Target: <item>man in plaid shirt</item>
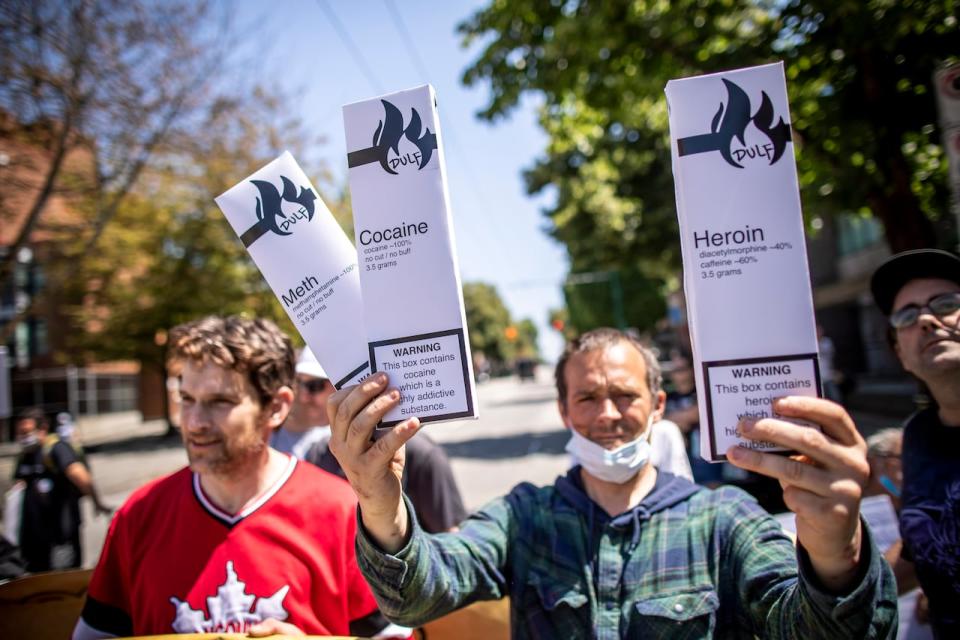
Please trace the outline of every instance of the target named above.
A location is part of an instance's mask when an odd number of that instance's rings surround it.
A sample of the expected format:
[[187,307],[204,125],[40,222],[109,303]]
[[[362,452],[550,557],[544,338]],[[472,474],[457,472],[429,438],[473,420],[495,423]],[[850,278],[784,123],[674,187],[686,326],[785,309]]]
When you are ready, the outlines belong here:
[[636,340],[618,331],[600,328],[570,343],[557,366],[558,405],[571,437],[569,449],[581,463],[549,488],[522,484],[467,519],[458,533],[431,535],[422,532],[402,491],[403,445],[420,427],[416,417],[405,421],[374,443],[370,438],[379,419],[400,400],[382,373],[331,397],[332,437],[330,444],[359,497],[358,561],[385,615],[401,624],[417,626],[478,600],[510,596],[513,638],[737,637],[790,638],[884,638],[895,634],[897,614],[895,580],[858,515],[861,492],[868,479],[865,443],[841,406],[817,398],[789,397],[775,401],[776,414],[819,424],[822,432],[772,418],[739,423],[746,438],[771,442],[801,452],[793,458],[736,447],[726,453],[734,465],[780,479],[786,504],[797,514],[797,547],[749,495],[729,486],[711,492],[648,465],[650,425],[662,415],[664,400],[656,358]]

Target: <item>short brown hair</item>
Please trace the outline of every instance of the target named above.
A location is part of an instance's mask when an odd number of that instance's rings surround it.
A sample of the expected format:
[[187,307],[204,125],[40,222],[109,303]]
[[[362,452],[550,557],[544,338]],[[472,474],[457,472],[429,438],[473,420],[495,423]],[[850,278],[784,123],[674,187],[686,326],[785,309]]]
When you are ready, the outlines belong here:
[[18,415],[16,419],[17,422],[28,420],[33,420],[37,429],[44,430],[49,430],[49,422],[45,413],[38,407],[30,407],[21,411]]
[[264,319],[253,319],[236,316],[225,317],[212,316],[179,325],[170,331],[168,359],[171,370],[176,371],[183,361],[210,362],[222,367],[245,373],[258,394],[261,405],[268,404],[282,386],[293,387],[295,359],[291,341],[272,321]]
[[565,367],[570,357],[575,354],[609,348],[622,342],[630,343],[643,357],[646,368],[648,389],[653,396],[661,389],[662,383],[661,369],[655,354],[632,335],[613,328],[598,328],[585,333],[569,342],[557,363],[555,370],[555,382],[560,401],[566,407],[567,383],[565,377]]

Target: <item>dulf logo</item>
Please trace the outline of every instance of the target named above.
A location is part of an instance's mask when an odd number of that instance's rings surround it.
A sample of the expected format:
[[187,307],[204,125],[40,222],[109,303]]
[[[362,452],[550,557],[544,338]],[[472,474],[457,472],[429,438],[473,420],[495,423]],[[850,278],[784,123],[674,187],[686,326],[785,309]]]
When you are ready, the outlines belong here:
[[[711,133],[697,135],[678,139],[679,156],[685,156],[714,151],[718,151],[727,163],[738,168],[744,168],[741,162],[745,159],[763,158],[768,159],[768,166],[776,163],[783,155],[787,142],[791,140],[791,127],[780,117],[776,125],[773,124],[774,114],[773,104],[766,92],[761,92],[762,97],[760,107],[754,115],[750,115],[751,107],[749,98],[744,90],[730,80],[723,79],[727,92],[727,104],[721,103],[711,123]],[[762,144],[746,145],[745,134],[748,126],[751,122],[769,141]],[[739,143],[739,148],[732,145],[735,138]]]
[[[256,199],[256,212],[257,222],[240,236],[245,248],[249,246],[266,232],[271,231],[277,235],[286,236],[292,233],[291,228],[301,220],[310,221],[314,214],[314,203],[317,197],[310,188],[299,187],[299,193],[293,182],[284,176],[281,176],[283,191],[279,191],[273,183],[261,180],[250,180],[258,189],[260,195]],[[282,202],[299,205],[295,211],[284,214]]]
[[[409,124],[404,128],[403,116],[398,108],[388,101],[381,99],[385,112],[385,118],[379,122],[372,139],[372,147],[348,153],[348,166],[352,168],[378,161],[386,172],[395,175],[399,167],[416,166],[419,171],[427,165],[437,147],[436,134],[431,132],[429,128],[423,129],[421,118],[416,109],[411,108],[412,113]],[[417,150],[400,153],[400,142],[405,137]]]

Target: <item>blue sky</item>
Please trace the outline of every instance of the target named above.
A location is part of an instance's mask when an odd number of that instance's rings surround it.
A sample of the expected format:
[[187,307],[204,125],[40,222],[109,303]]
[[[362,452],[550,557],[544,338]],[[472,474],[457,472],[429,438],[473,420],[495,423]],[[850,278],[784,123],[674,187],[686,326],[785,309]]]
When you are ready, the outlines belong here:
[[[487,86],[466,87],[460,81],[463,71],[479,52],[479,48],[464,49],[454,27],[484,5],[472,0],[429,2],[425,0],[291,0],[270,3],[254,0],[241,0],[224,6],[235,11],[240,32],[249,35],[259,68],[257,75],[281,85],[299,98],[292,106],[311,132],[323,135],[325,143],[310,153],[312,162],[320,161],[333,173],[335,184],[346,185],[346,160],[341,105],[430,82],[436,88],[447,157],[447,171],[462,280],[483,281],[495,285],[515,318],[530,317],[539,327],[542,352],[550,360],[558,355],[563,342],[547,323],[547,310],[563,306],[560,285],[568,269],[565,250],[542,231],[547,223],[540,211],[552,195],[526,196],[521,173],[543,150],[547,140],[536,121],[536,100],[527,100],[505,120],[491,124],[477,119],[474,114],[487,103]],[[400,30],[405,28],[414,52],[412,56]]]

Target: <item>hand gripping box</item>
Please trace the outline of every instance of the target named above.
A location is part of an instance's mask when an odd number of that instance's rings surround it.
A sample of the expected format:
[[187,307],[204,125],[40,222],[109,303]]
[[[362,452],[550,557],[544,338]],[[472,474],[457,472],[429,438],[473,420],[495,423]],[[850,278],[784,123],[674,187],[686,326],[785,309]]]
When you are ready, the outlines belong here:
[[783,450],[770,443],[748,441],[740,436],[736,425],[741,417],[772,417],[772,399],[787,395],[821,395],[816,332],[785,81],[782,63],[670,81],[667,86],[672,158],[682,250],[684,281],[700,411],[702,458],[713,461],[724,460],[727,448],[736,444],[767,451]]
[[415,415],[425,422],[477,417],[473,371],[449,203],[443,150],[434,90],[428,85],[348,105],[343,108],[351,194],[371,372],[384,371],[401,393],[401,404],[385,416],[381,426],[390,427]]
[[216,202],[298,330],[337,388],[358,382],[369,373],[356,251],[290,153],[285,153],[217,198]]

